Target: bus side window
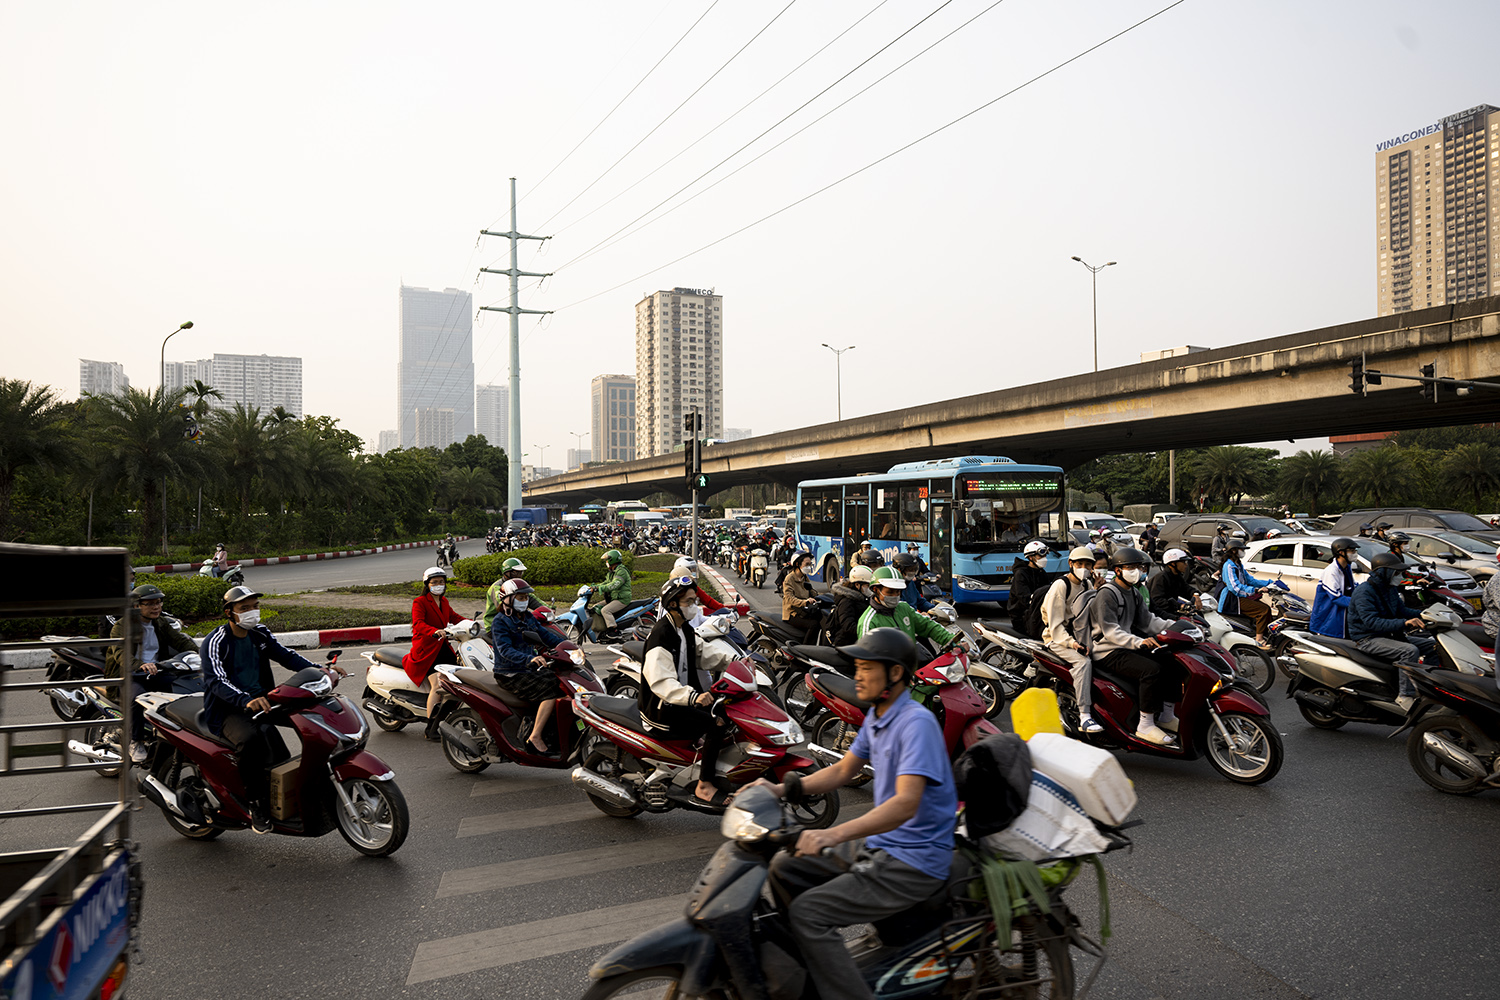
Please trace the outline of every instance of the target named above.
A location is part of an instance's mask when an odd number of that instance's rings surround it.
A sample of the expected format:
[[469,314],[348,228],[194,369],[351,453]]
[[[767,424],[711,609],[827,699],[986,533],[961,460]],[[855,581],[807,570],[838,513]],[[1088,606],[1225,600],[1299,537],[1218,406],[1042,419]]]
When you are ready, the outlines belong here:
[[898,534],[897,528],[898,514],[897,504],[898,490],[895,486],[876,488],[875,506],[872,523],[872,537],[879,539],[896,539]]
[[900,540],[923,542],[927,541],[927,514],[922,494],[926,492],[925,488],[914,485],[901,487],[899,491],[900,505]]

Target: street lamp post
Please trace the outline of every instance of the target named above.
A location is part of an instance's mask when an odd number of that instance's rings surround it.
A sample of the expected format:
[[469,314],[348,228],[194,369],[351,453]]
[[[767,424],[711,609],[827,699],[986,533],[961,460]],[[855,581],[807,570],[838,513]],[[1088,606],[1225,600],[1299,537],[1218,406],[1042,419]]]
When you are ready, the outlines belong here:
[[579,466],[581,467],[583,463],[581,459],[581,441],[583,437],[590,436],[591,432],[568,432],[570,435],[575,437],[575,454],[579,459]]
[[840,349],[834,348],[826,343],[820,344],[833,352],[836,357],[836,391],[838,420],[842,420],[841,411],[841,355],[847,351],[853,349],[858,345],[853,345]]
[[194,325],[192,321],[185,321],[178,328],[169,333],[162,343],[161,349],[160,372],[160,382],[164,398],[165,396],[165,363],[164,356],[166,343],[180,331],[192,329]]
[[535,445],[534,443],[533,447],[539,450],[541,456],[538,463],[537,468],[539,471],[545,469],[545,449],[550,446]]
[[1114,266],[1117,262],[1111,261],[1099,266],[1090,265],[1080,257],[1075,255],[1071,259],[1080,263],[1091,271],[1093,288],[1093,341],[1094,371],[1098,372],[1097,303],[1097,276],[1098,272],[1109,266]]

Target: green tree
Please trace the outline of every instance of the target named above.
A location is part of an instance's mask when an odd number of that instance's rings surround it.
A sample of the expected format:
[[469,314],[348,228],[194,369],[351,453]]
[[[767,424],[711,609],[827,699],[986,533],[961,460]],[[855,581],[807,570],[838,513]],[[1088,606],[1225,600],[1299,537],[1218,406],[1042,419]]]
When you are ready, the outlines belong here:
[[1478,512],[1485,494],[1500,490],[1500,448],[1487,444],[1470,443],[1457,445],[1445,456],[1441,464],[1441,473],[1444,484],[1453,490],[1466,493],[1473,499],[1471,511]]
[[236,403],[231,409],[216,411],[213,416],[208,446],[222,483],[227,490],[232,502],[236,501],[244,518],[250,516],[258,478],[271,460],[273,453],[271,438],[266,432],[263,419],[258,408]]
[[1197,460],[1195,467],[1195,485],[1202,488],[1208,496],[1221,498],[1226,505],[1234,504],[1240,497],[1263,490],[1272,482],[1272,460],[1276,453],[1271,449],[1258,449],[1242,446],[1218,446],[1205,449]]
[[168,480],[183,484],[200,481],[210,467],[202,451],[185,437],[180,405],[185,395],[183,389],[167,393],[161,388],[148,392],[132,388],[119,395],[99,396],[89,408],[92,444],[99,456],[98,481],[123,490],[138,503],[142,518],[141,551],[151,551],[163,535],[161,489]]
[[1278,489],[1288,498],[1308,501],[1308,508],[1311,516],[1317,516],[1320,497],[1337,495],[1340,479],[1340,464],[1337,455],[1330,451],[1311,451],[1303,450],[1281,461]]
[[72,433],[49,386],[37,386],[27,381],[0,378],[0,538],[10,539],[11,506],[18,474],[27,467],[40,467],[50,470],[67,462],[74,452]]
[[450,509],[466,506],[482,507],[492,505],[499,490],[498,484],[486,469],[473,466],[464,466],[449,469],[444,472],[439,493]]
[[1387,445],[1381,447],[1356,451],[1342,461],[1341,472],[1347,498],[1352,502],[1364,501],[1376,507],[1390,506],[1395,498],[1404,497],[1413,490],[1414,478],[1407,456],[1402,449]]
[[215,388],[201,381],[195,379],[191,385],[185,389],[187,397],[192,400],[190,408],[196,420],[202,424],[210,410],[210,404],[206,401],[211,398],[222,400],[224,395]]

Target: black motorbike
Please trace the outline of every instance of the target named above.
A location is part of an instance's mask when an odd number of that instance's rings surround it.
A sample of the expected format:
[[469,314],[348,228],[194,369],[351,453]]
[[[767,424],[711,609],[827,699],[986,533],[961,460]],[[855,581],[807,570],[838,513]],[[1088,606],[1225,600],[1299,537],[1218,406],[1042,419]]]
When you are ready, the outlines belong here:
[[1500,783],[1500,690],[1492,673],[1487,675],[1421,667],[1405,668],[1418,690],[1418,700],[1398,733],[1409,731],[1406,744],[1409,763],[1420,778],[1435,789],[1452,795],[1471,795]]

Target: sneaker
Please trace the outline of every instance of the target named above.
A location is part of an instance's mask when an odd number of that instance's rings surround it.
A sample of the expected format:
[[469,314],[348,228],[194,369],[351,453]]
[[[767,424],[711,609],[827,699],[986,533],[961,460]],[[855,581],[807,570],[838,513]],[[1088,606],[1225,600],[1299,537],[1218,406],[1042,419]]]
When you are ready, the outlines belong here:
[[258,805],[253,804],[249,808],[250,826],[253,832],[259,835],[264,835],[273,831],[273,825],[270,819]]
[[1079,731],[1086,734],[1097,734],[1104,732],[1104,727],[1097,721],[1088,716],[1084,716],[1080,718]]
[[1414,696],[1408,695],[1400,695],[1395,700],[1397,705],[1405,712],[1409,712],[1416,700]]
[[1176,746],[1176,740],[1172,735],[1156,725],[1152,725],[1143,729],[1137,729],[1136,736],[1141,740],[1161,746]]
[[135,742],[131,746],[130,757],[132,762],[136,764],[142,764],[147,760],[148,754],[147,749],[143,743]]

